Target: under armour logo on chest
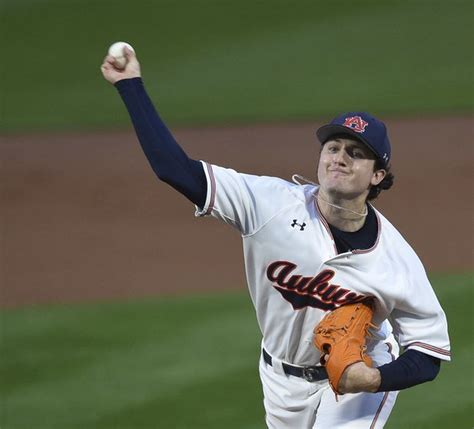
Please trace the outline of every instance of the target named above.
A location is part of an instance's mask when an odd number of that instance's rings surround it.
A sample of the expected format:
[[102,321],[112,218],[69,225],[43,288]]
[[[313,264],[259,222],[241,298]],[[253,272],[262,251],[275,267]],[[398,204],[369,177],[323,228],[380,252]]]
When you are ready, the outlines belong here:
[[297,220],[298,219],[293,219],[293,223],[290,225],[294,228],[295,226],[299,226],[300,227],[300,231],[303,231],[306,226],[306,223],[303,222],[302,224],[298,223]]

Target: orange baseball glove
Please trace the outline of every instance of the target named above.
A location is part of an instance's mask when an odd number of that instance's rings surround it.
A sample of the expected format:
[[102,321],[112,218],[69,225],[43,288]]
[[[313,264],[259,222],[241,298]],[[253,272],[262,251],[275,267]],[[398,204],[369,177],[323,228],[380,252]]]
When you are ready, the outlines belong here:
[[375,326],[371,323],[373,315],[373,310],[371,301],[367,300],[362,302],[342,306],[328,313],[314,329],[314,337],[313,342],[315,346],[321,353],[321,364],[325,366],[327,371],[330,385],[336,394],[341,394],[338,389],[339,383],[342,375],[346,368],[354,363],[362,361],[371,367],[373,362],[370,357],[365,354],[366,346],[366,338],[368,334],[368,329]]

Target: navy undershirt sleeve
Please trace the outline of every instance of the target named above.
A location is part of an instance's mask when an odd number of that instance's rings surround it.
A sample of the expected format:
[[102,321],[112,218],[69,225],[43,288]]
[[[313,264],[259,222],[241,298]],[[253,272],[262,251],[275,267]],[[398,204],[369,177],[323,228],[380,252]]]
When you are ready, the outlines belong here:
[[159,116],[145,89],[141,78],[122,79],[115,84],[128,111],[141,146],[155,174],[163,181],[172,186],[200,208],[204,206],[207,193],[207,182],[202,163],[189,158],[175,140],[173,136]]
[[388,391],[396,391],[408,388],[428,381],[432,381],[438,374],[440,370],[440,360],[436,358],[415,350],[407,350],[394,361],[390,363],[378,367],[381,377],[381,384],[378,390],[379,392]]

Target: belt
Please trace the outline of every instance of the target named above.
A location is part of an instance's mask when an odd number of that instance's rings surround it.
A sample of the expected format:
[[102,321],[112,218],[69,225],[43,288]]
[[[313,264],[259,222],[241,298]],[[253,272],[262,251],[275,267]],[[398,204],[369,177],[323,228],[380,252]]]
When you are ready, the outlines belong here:
[[[321,366],[309,366],[301,367],[295,366],[288,364],[282,362],[282,366],[284,371],[286,375],[291,375],[302,378],[310,382],[314,382],[324,380],[328,378],[328,376],[325,368]],[[272,366],[272,357],[267,353],[265,349],[262,349],[263,356],[264,360],[268,365]]]

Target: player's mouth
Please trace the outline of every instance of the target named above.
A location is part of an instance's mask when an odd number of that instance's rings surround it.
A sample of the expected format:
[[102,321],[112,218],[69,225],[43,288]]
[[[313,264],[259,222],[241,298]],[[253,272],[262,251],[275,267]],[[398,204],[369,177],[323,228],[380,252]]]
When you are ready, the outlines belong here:
[[346,171],[341,169],[329,169],[328,172],[332,174],[337,176],[340,175],[349,175],[349,172]]

